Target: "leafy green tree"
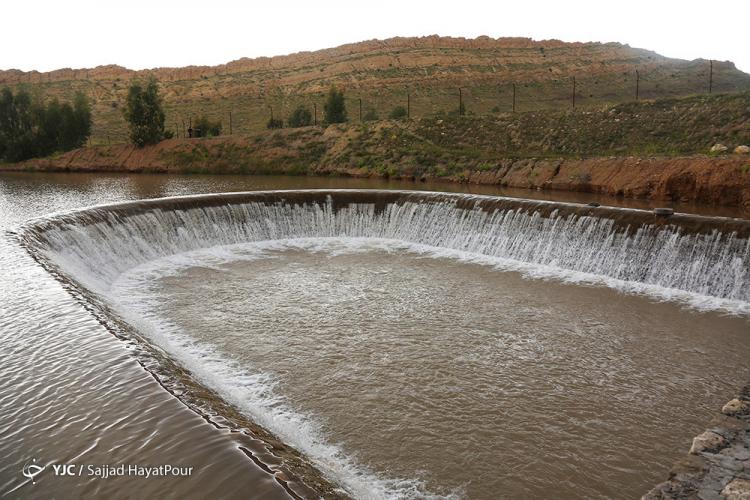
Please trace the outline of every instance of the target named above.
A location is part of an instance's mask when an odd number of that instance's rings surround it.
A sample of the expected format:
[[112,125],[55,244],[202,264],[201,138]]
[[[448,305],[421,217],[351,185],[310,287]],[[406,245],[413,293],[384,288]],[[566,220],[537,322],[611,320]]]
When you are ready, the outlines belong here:
[[324,118],[326,123],[343,123],[347,121],[347,115],[343,92],[336,89],[336,87],[332,86],[329,91],[328,97],[326,102],[324,105]]
[[[55,145],[59,143],[63,134],[62,129],[68,126],[69,116],[63,117],[63,109],[58,99],[54,98],[46,106],[46,107],[37,102],[32,105],[32,109],[35,132],[35,151],[34,156],[39,156],[47,152],[54,151]],[[66,110],[66,114],[73,109],[68,105]]]
[[287,121],[289,127],[295,128],[300,127],[308,126],[312,124],[312,115],[308,109],[300,105],[292,112]]
[[144,86],[141,82],[133,82],[129,87],[124,114],[129,126],[130,138],[132,143],[139,147],[157,143],[166,137],[164,128],[165,116],[162,105],[162,100],[159,93],[157,80],[151,76]]
[[401,120],[407,117],[407,111],[405,107],[403,106],[396,106],[391,112],[389,115],[389,119]]
[[92,123],[92,119],[90,103],[83,93],[77,92],[74,98],[72,107],[73,113],[71,120],[71,127],[75,132],[68,137],[69,144],[76,148],[83,146],[91,133]]
[[0,150],[4,159],[13,162],[33,157],[35,153],[33,127],[33,115],[31,97],[25,90],[20,90],[15,96],[10,89],[4,88],[0,97]]
[[33,99],[23,88],[14,95],[11,90],[6,88],[0,92],[0,158],[10,161],[20,161],[30,158],[48,155],[56,151],[65,151],[81,147],[90,135],[91,125],[91,111],[87,99],[81,94],[77,94],[73,104],[60,102],[54,99],[45,104],[42,99]]

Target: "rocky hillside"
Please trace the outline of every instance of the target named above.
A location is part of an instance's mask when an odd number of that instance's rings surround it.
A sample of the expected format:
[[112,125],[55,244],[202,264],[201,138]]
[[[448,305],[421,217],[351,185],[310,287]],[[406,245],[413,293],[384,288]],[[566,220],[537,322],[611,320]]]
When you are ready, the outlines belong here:
[[[382,119],[397,105],[407,105],[407,93],[412,117],[423,118],[451,112],[459,107],[459,87],[468,114],[482,115],[512,111],[514,83],[517,111],[568,109],[572,106],[574,76],[577,109],[595,109],[604,105],[634,100],[636,88],[636,69],[639,75],[639,96],[644,99],[683,96],[707,92],[709,64],[706,60],[686,61],[666,58],[652,52],[615,43],[566,43],[554,40],[534,41],[524,38],[472,39],[435,37],[399,38],[350,44],[331,49],[269,58],[243,59],[212,67],[162,68],[137,72],[113,65],[87,69],[63,69],[47,73],[0,70],[0,86],[27,86],[48,96],[70,97],[79,89],[94,101],[94,144],[120,143],[127,139],[121,109],[129,80],[154,75],[161,83],[166,105],[168,128],[180,130],[189,119],[203,113],[222,122],[227,133],[231,111],[234,133],[260,132],[273,110],[276,117],[285,117],[298,105],[316,106],[320,117],[325,92],[332,83],[345,89],[350,119],[358,120],[360,98],[364,112],[373,108]],[[750,76],[737,70],[731,62],[713,62],[713,88],[716,93],[750,90]]]

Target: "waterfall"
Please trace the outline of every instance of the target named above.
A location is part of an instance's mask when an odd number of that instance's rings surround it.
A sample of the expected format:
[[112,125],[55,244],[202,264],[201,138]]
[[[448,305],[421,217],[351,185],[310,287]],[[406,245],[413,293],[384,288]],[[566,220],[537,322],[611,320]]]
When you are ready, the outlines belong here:
[[94,292],[105,292],[117,277],[129,269],[155,259],[209,247],[290,238],[331,237],[382,238],[511,261],[527,265],[609,279],[619,283],[646,285],[729,301],[750,302],[750,240],[746,223],[732,219],[681,216],[664,223],[646,211],[619,209],[599,210],[573,204],[528,201],[481,196],[432,193],[334,190],[328,191],[269,192],[194,196],[96,207],[33,222],[21,230],[21,238],[30,252]]

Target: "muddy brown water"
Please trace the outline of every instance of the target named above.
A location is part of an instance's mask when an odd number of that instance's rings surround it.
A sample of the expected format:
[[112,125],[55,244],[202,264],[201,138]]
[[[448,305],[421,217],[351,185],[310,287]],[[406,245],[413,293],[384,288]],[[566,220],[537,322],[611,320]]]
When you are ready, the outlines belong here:
[[[660,480],[717,408],[750,376],[749,320],[694,310],[602,288],[540,280],[443,255],[426,255],[394,244],[370,245],[347,240],[265,249],[255,257],[206,266],[199,261],[175,273],[139,282],[136,275],[119,290],[139,296],[137,313],[164,323],[243,366],[269,377],[285,405],[307,418],[323,443],[335,444],[360,481],[377,483],[373,491],[419,495],[454,495],[475,498],[562,497],[635,497]],[[3,234],[0,332],[2,385],[0,392],[0,494],[12,499],[111,495],[115,497],[288,497],[282,485],[246,457],[239,447],[258,449],[261,443],[192,411],[166,391],[137,362],[128,343],[116,339],[8,236]],[[46,213],[99,203],[182,194],[267,189],[333,187],[416,188],[412,183],[342,179],[60,174],[0,174],[0,227],[7,229]],[[101,478],[59,477],[50,472],[53,464],[80,465],[134,464],[194,467],[188,478]],[[491,194],[543,197],[549,193],[457,186]],[[610,203],[623,201],[555,192],[556,200]],[[33,461],[48,466],[30,483],[21,469]],[[731,211],[693,207],[685,211],[733,216]],[[650,203],[622,202],[646,209]]]

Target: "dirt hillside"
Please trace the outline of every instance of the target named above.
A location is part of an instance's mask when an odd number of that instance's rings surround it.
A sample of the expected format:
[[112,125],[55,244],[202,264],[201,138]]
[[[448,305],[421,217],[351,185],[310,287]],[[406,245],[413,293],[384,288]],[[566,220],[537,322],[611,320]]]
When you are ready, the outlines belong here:
[[[639,98],[646,99],[684,96],[708,91],[709,61],[668,59],[653,52],[615,43],[566,43],[556,40],[534,41],[525,38],[471,39],[432,36],[368,41],[317,51],[267,58],[243,59],[212,67],[161,68],[137,72],[117,66],[103,66],[91,69],[63,69],[47,73],[0,70],[0,86],[25,86],[48,97],[69,98],[80,89],[94,102],[94,145],[126,142],[126,129],[121,108],[129,81],[153,74],[161,83],[167,111],[167,127],[182,133],[185,123],[202,113],[222,122],[227,133],[231,111],[233,132],[242,134],[260,132],[271,114],[284,118],[299,104],[316,109],[321,117],[325,91],[333,84],[345,89],[350,118],[358,119],[360,98],[364,112],[372,109],[383,119],[396,105],[409,105],[413,119],[454,111],[459,105],[459,87],[467,113],[478,115],[511,111],[513,104],[513,84],[516,87],[516,111],[567,109],[572,106],[572,77],[576,77],[576,108],[587,109],[635,99],[637,70]],[[713,92],[750,91],[750,76],[736,69],[731,62],[713,62]]]

